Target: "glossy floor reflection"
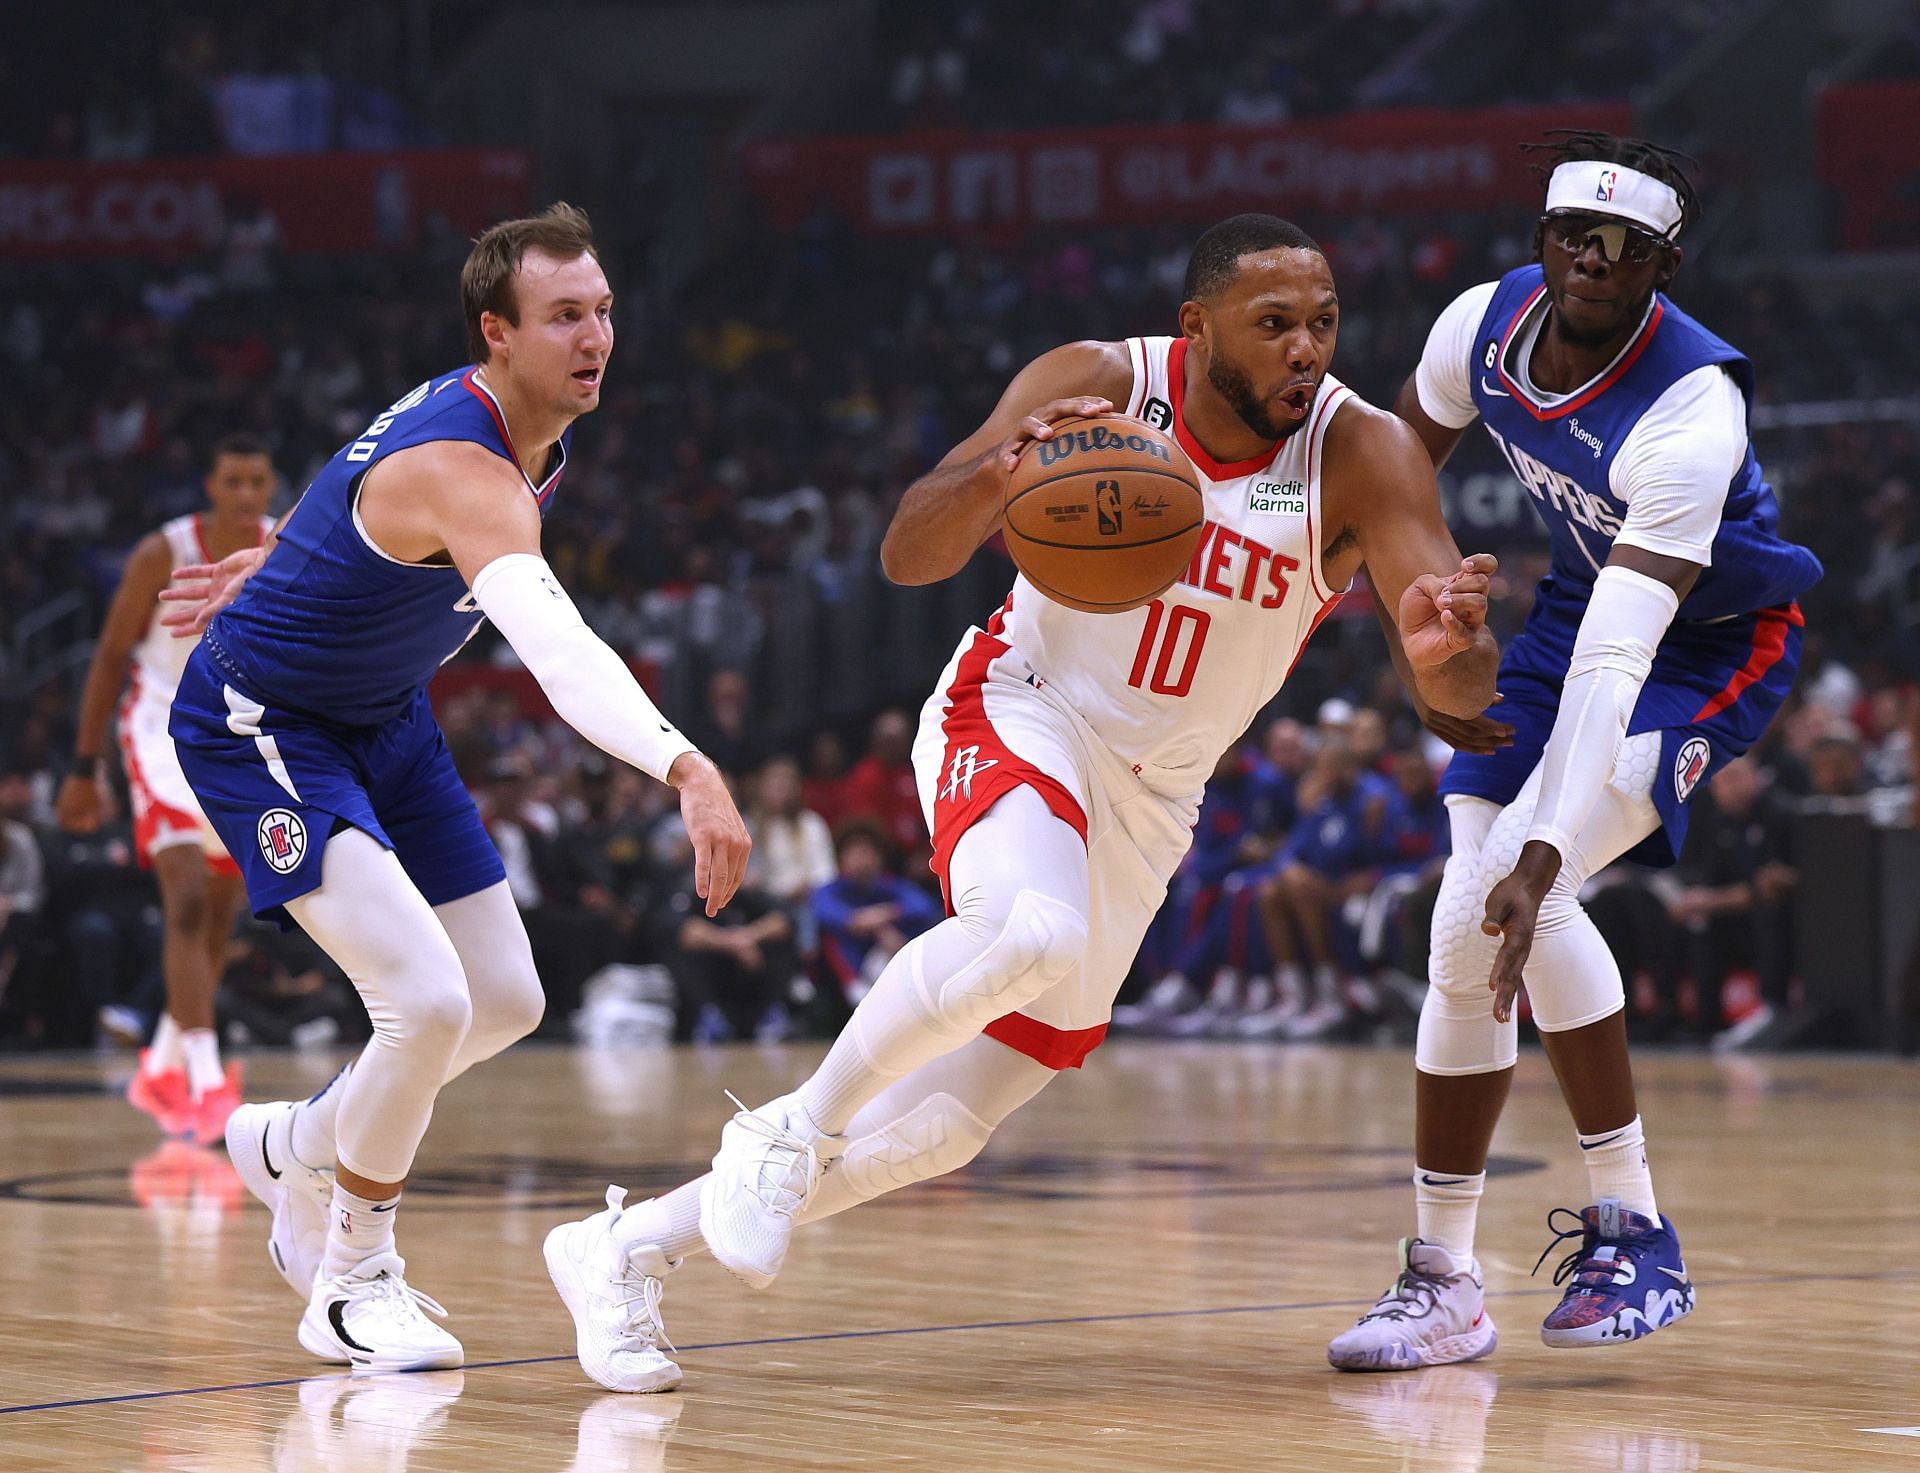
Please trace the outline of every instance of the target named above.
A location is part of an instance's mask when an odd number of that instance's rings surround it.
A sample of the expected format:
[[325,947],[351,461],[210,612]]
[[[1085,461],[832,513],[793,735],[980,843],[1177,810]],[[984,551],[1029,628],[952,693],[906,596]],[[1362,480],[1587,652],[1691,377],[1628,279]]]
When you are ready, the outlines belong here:
[[[752,1296],[703,1259],[671,1280],[666,1312],[688,1376],[679,1394],[612,1397],[583,1380],[538,1253],[547,1226],[593,1207],[609,1179],[643,1194],[697,1173],[728,1111],[723,1086],[757,1099],[791,1086],[818,1056],[810,1049],[628,1052],[519,1050],[461,1080],[443,1101],[399,1228],[412,1279],[451,1308],[470,1360],[464,1372],[354,1379],[305,1357],[292,1338],[299,1307],[264,1259],[265,1221],[219,1154],[158,1142],[115,1094],[119,1065],[90,1060],[7,1060],[0,1067],[0,1463],[5,1473],[610,1472],[768,1468],[974,1469],[1597,1470],[1909,1469],[1920,1454],[1920,1327],[1920,1146],[1912,1130],[1920,1073],[1898,1061],[1646,1059],[1643,1097],[1663,1205],[1680,1226],[1701,1302],[1692,1319],[1637,1346],[1600,1351],[1548,1352],[1535,1333],[1553,1292],[1528,1276],[1549,1207],[1576,1202],[1583,1182],[1563,1113],[1540,1060],[1526,1057],[1497,1153],[1480,1243],[1502,1345],[1487,1362],[1404,1375],[1342,1376],[1324,1366],[1323,1345],[1384,1287],[1406,1221],[1410,1084],[1404,1057],[1360,1051],[1184,1044],[1110,1046],[1007,1125],[974,1169],[805,1232],[777,1289]],[[330,1060],[261,1056],[250,1067],[255,1092],[303,1090],[326,1078]]]

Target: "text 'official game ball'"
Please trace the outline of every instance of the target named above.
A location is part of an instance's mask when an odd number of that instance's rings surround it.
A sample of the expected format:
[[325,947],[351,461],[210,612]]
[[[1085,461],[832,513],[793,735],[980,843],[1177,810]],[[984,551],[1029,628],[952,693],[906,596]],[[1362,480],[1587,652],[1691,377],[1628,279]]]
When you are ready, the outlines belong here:
[[1138,607],[1163,593],[1186,568],[1195,552],[1205,517],[1196,470],[1174,438],[1135,419],[1115,415],[1058,421],[1053,439],[1034,443],[1022,453],[1006,489],[1004,540],[1020,571],[1047,596],[1068,607],[1088,612],[1115,613]]

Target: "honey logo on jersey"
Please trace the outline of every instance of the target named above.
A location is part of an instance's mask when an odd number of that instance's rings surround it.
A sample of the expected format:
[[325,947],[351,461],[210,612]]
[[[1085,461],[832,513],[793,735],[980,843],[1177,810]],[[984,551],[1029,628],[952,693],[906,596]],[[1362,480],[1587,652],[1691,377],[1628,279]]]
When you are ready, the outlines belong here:
[[1249,487],[1248,511],[1255,513],[1305,516],[1307,512],[1304,482],[1297,479],[1290,479],[1283,482],[1269,481],[1255,481]]

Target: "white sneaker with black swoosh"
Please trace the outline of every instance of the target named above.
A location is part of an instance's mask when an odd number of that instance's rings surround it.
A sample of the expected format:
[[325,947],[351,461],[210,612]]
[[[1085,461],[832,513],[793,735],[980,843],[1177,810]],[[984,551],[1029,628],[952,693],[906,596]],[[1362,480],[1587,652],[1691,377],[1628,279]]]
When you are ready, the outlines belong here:
[[268,1245],[269,1255],[276,1269],[302,1299],[309,1297],[324,1254],[334,1182],[332,1171],[306,1166],[295,1157],[291,1145],[292,1123],[298,1100],[239,1105],[225,1126],[226,1147],[233,1166],[248,1190],[273,1213]]
[[465,1352],[457,1339],[426,1316],[446,1317],[446,1310],[428,1296],[405,1283],[405,1262],[395,1253],[379,1253],[359,1263],[347,1274],[317,1280],[297,1333],[302,1347],[322,1360],[350,1363],[356,1373],[440,1370],[462,1366]]

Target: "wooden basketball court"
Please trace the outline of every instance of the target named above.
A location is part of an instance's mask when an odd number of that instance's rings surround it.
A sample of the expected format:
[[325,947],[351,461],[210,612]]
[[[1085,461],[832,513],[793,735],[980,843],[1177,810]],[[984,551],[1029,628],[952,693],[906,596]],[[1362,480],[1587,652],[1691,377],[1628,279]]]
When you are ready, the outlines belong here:
[[[1701,1304],[1693,1318],[1630,1349],[1549,1352],[1535,1333],[1554,1291],[1526,1273],[1546,1241],[1545,1212],[1586,1197],[1565,1114],[1538,1054],[1524,1055],[1483,1214],[1480,1247],[1503,1344],[1485,1363],[1402,1375],[1344,1376],[1326,1367],[1322,1349],[1391,1279],[1394,1239],[1410,1228],[1410,1060],[1396,1052],[1114,1043],[1008,1123],[973,1169],[806,1230],[778,1287],[753,1296],[703,1258],[674,1276],[666,1306],[688,1379],[669,1396],[613,1397],[584,1380],[538,1250],[549,1225],[597,1206],[609,1179],[643,1194],[696,1173],[729,1110],[723,1086],[755,1102],[794,1084],[819,1055],[809,1048],[592,1052],[523,1048],[463,1078],[443,1097],[399,1226],[411,1281],[449,1306],[470,1362],[462,1373],[354,1378],[305,1356],[292,1335],[300,1307],[265,1260],[266,1219],[216,1153],[163,1145],[117,1095],[128,1061],[11,1059],[0,1074],[0,1469],[257,1473],[825,1468],[1048,1470],[1854,1470],[1912,1468],[1920,1458],[1920,1072],[1892,1060],[1642,1058],[1643,1098],[1662,1203],[1680,1226]],[[252,1059],[250,1097],[311,1090],[330,1070],[320,1057]]]

